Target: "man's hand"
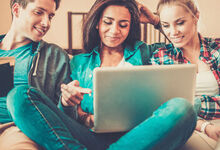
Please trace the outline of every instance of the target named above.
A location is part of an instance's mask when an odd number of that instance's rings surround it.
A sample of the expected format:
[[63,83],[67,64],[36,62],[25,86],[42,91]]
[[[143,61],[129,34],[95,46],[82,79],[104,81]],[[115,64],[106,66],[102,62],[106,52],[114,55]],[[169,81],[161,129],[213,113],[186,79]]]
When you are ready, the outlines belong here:
[[80,87],[79,85],[79,81],[75,80],[73,81],[66,85],[67,84],[63,84],[61,85],[62,99],[61,101],[64,106],[74,106],[78,104],[80,104],[83,99],[84,94],[91,94],[91,89],[85,88]]

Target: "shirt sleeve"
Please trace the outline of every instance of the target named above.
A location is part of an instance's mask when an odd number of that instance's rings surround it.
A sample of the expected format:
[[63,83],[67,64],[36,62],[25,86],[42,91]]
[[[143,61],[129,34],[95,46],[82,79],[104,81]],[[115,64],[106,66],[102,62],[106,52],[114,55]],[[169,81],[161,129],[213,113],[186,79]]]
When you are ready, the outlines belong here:
[[208,120],[213,119],[215,119],[220,118],[220,95],[210,96],[206,95],[202,95],[200,98],[201,102],[201,109],[198,115],[203,118]]

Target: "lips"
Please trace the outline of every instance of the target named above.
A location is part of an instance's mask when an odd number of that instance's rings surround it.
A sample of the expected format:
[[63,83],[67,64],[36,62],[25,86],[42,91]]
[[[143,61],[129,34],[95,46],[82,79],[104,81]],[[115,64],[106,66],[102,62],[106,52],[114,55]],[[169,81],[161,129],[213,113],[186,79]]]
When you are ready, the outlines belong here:
[[120,37],[108,36],[105,37],[111,41],[116,41],[120,39]]
[[175,43],[177,43],[181,42],[184,37],[185,36],[181,36],[177,37],[170,37],[170,40]]
[[46,29],[38,27],[34,27],[37,32],[42,36],[46,33]]

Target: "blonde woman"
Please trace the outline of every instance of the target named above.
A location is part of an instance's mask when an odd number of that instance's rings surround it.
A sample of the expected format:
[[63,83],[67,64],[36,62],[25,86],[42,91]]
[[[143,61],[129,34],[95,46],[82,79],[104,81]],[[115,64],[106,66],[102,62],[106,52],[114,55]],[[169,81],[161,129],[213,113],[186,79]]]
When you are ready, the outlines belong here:
[[219,136],[220,136],[220,126],[218,125],[220,117],[220,97],[219,93],[220,85],[220,41],[216,39],[205,38],[199,33],[197,29],[197,25],[199,17],[199,12],[195,4],[192,0],[160,0],[157,7],[157,12],[160,18],[160,24],[162,29],[164,33],[171,42],[172,43],[165,46],[166,47],[160,48],[154,52],[151,62],[153,65],[176,64],[180,64],[184,63],[189,64],[197,64],[198,67],[197,72],[196,91],[195,95],[199,103],[201,108],[198,113],[198,119],[195,133],[192,137],[192,139],[197,141],[195,145],[191,143],[191,148],[196,149],[213,149],[215,146]]

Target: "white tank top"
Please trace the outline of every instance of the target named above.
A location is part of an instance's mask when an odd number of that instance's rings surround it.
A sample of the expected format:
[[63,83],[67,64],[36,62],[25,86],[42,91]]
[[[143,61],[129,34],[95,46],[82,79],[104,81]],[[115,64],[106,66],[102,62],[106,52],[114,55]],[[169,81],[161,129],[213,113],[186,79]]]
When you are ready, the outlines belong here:
[[216,78],[215,79],[214,75],[208,66],[208,65],[201,61],[198,64],[198,69],[199,67],[198,71],[199,70],[196,77],[196,88],[195,95],[197,96],[206,95],[211,96],[218,95],[219,93],[219,88]]
[[118,63],[117,67],[127,67],[134,66],[130,63],[125,61],[124,57],[123,57],[119,64]]

